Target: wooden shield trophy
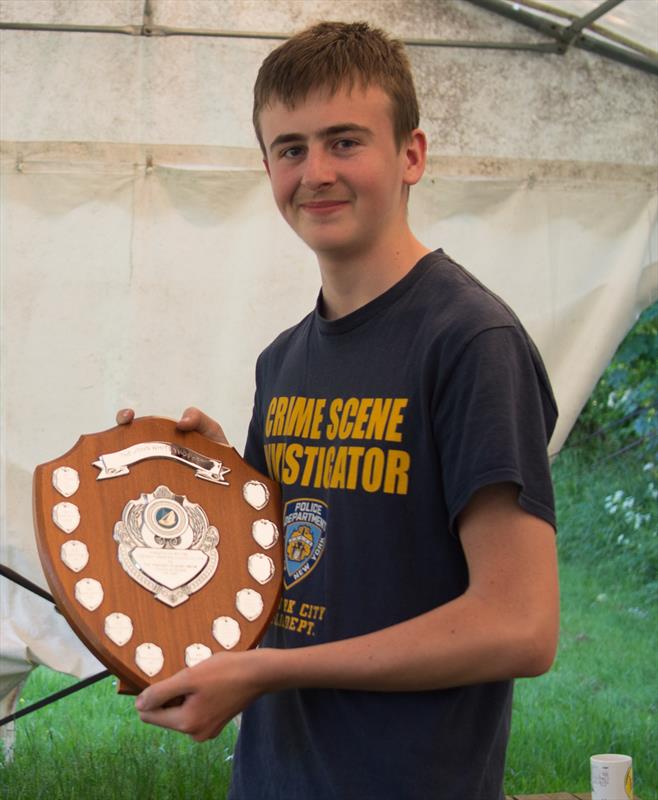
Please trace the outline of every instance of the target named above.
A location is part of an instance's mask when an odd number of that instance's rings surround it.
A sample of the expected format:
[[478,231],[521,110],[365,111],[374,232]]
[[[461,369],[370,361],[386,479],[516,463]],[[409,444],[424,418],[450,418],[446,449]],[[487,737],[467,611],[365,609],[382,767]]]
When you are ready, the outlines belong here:
[[256,645],[264,633],[279,600],[282,574],[281,505],[279,485],[251,468],[232,447],[214,442],[195,432],[180,432],[172,420],[147,416],[100,433],[82,436],[70,452],[36,468],[34,475],[34,515],[40,559],[55,602],[82,641],[120,680],[119,692],[136,693],[152,683],[202,661],[214,652],[248,649]]

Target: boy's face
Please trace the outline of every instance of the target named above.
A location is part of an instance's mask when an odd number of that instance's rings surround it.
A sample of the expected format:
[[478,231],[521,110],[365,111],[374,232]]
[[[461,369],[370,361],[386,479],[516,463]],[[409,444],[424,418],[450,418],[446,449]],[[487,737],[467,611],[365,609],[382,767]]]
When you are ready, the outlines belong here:
[[420,180],[424,166],[424,145],[419,158],[417,135],[398,150],[394,137],[390,99],[380,87],[372,86],[365,89],[357,84],[352,90],[342,89],[332,96],[323,90],[315,91],[292,109],[277,101],[262,111],[260,121],[266,156],[265,162],[278,208],[293,230],[320,256],[352,257],[367,254],[383,243],[395,244],[395,237],[406,225],[407,186]]

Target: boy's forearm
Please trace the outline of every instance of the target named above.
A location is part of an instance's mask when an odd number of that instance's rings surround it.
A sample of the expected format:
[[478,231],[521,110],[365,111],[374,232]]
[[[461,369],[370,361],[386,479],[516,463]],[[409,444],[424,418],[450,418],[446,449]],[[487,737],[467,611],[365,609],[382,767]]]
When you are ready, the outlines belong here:
[[550,632],[538,630],[507,618],[481,600],[468,593],[453,602],[413,619],[367,635],[325,644],[284,650],[262,649],[255,654],[261,662],[255,667],[264,692],[292,688],[330,688],[373,691],[422,691],[536,675],[548,670],[553,654]]
[[549,524],[521,510],[517,502],[518,488],[502,485],[481,489],[462,516],[460,533],[469,571],[470,586],[462,596],[423,615],[366,635],[316,646],[260,651],[266,690],[297,687],[325,687],[382,691],[403,691],[437,689],[541,674],[550,667],[556,650],[559,624],[559,595],[554,531]]

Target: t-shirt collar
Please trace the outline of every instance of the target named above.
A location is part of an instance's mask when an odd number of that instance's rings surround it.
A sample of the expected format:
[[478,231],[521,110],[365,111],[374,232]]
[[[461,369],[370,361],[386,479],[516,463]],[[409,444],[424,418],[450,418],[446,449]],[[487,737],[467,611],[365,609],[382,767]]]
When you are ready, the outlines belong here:
[[320,333],[327,335],[333,335],[346,333],[362,325],[372,318],[388,308],[420,280],[430,267],[436,255],[443,255],[443,249],[427,254],[421,258],[407,274],[391,287],[380,295],[354,311],[335,320],[329,320],[322,316],[322,290],[320,290],[313,315],[315,324]]

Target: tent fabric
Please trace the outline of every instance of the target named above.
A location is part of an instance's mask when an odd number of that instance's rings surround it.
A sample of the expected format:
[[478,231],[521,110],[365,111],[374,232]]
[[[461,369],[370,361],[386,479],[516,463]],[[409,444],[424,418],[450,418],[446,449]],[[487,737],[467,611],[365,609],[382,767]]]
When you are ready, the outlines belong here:
[[[110,428],[117,408],[131,404],[140,413],[176,417],[186,404],[200,405],[222,422],[231,441],[241,450],[251,409],[255,358],[265,344],[313,307],[318,287],[316,260],[278,217],[250,126],[250,88],[259,63],[276,42],[250,39],[152,38],[102,34],[2,31],[1,259],[2,273],[2,442],[0,561],[45,587],[34,543],[31,514],[31,477],[34,467],[69,450],[80,435]],[[420,239],[451,254],[513,305],[542,349],[561,409],[561,419],[550,449],[556,453],[610,356],[641,310],[658,295],[656,79],[582,51],[544,58],[533,54],[414,48],[410,52],[431,145],[427,174],[411,194],[410,219]],[[169,25],[293,31],[318,18],[368,19],[400,36],[474,37],[524,41],[535,34],[458,0],[429,5],[421,0],[350,2],[275,0],[267,3],[229,0],[220,4],[153,0],[154,20]],[[84,678],[101,668],[48,603],[0,579],[0,698],[10,696],[37,662]],[[140,25],[143,17],[142,0],[116,3],[2,0],[2,20]]]
[[[6,304],[4,315],[5,452],[3,557],[15,569],[43,585],[32,535],[30,492],[33,466],[66,452],[80,435],[111,427],[116,408],[130,404],[140,412],[175,417],[187,404],[201,405],[222,422],[231,441],[242,448],[250,414],[255,357],[276,333],[301,318],[314,303],[318,282],[313,258],[278,217],[257,152],[217,148],[7,143],[2,148],[3,263]],[[658,275],[657,209],[651,169],[563,163],[431,158],[424,181],[412,191],[411,221],[421,240],[446,250],[515,307],[545,356],[562,415],[550,449],[556,453],[621,336],[656,294]],[[85,677],[100,667],[75,646],[66,646],[50,629],[64,623],[40,598],[25,598],[25,589],[6,589],[2,621],[3,654],[0,660],[0,692],[10,690],[36,662]]]
[[[4,109],[1,138],[8,141],[45,141],[180,144],[194,146],[257,147],[251,124],[251,89],[261,61],[279,42],[254,38],[237,39],[179,36],[151,38],[116,34],[2,31],[0,101]],[[428,135],[431,152],[436,155],[604,162],[648,165],[658,163],[658,143],[656,139],[656,77],[580,50],[571,50],[563,56],[534,53],[412,46],[407,49],[416,77],[421,109],[421,125]],[[312,0],[280,2],[260,2],[153,2],[154,21],[171,27],[290,32],[320,18],[368,19],[399,36],[465,40],[542,41],[540,34],[460,0],[429,4],[424,0],[372,0],[358,3]],[[93,18],[91,3],[22,2],[8,5],[14,13],[7,19],[89,23]],[[137,4],[103,3],[103,15],[111,14],[114,25],[134,23],[135,16],[125,14]]]

